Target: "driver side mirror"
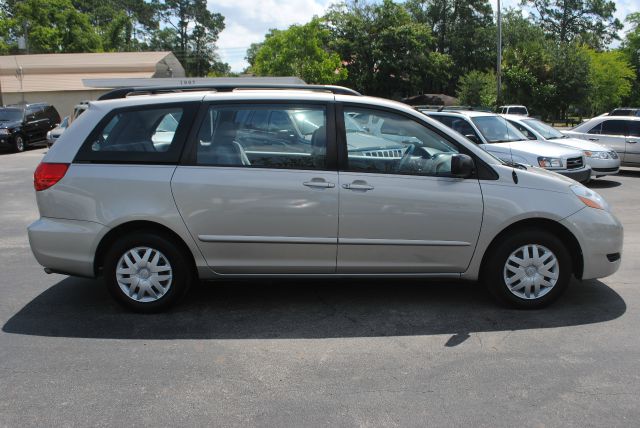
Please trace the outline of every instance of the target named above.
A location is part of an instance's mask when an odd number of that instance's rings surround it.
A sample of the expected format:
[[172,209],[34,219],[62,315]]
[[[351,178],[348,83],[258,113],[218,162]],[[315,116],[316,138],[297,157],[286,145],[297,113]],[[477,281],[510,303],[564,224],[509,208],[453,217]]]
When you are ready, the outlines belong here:
[[480,144],[480,142],[477,136],[472,134],[463,135],[471,141],[476,144]]
[[466,178],[470,177],[473,173],[475,166],[473,159],[469,156],[465,154],[457,154],[451,157],[451,176],[459,178]]

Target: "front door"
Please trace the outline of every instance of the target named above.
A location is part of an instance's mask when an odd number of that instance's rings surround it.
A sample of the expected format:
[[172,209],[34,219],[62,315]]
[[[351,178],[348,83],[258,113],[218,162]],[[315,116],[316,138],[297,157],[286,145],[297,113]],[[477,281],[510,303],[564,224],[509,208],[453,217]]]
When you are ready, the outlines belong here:
[[[338,174],[335,167],[335,124],[332,106],[321,104],[288,104],[221,106],[211,105],[204,115],[187,164],[178,167],[172,180],[173,193],[183,219],[211,268],[219,274],[289,274],[334,273],[336,268],[338,213]],[[256,141],[260,134],[246,128],[254,126],[256,117],[269,115],[278,112],[299,125],[281,132],[283,140]],[[295,131],[299,134],[292,137],[290,133]]]
[[[380,132],[376,133],[378,152],[376,156],[353,149],[346,151],[347,166],[340,173],[340,210],[338,252],[338,272],[363,274],[374,273],[460,273],[465,271],[472,257],[480,230],[483,213],[483,200],[477,178],[462,179],[450,177],[451,157],[459,152],[458,146],[444,136],[411,117],[384,111],[344,106],[345,119],[376,115]],[[347,147],[357,147],[360,140],[373,138],[370,128],[363,126],[344,133]],[[400,157],[387,155],[386,145],[396,145],[399,140],[404,147]]]

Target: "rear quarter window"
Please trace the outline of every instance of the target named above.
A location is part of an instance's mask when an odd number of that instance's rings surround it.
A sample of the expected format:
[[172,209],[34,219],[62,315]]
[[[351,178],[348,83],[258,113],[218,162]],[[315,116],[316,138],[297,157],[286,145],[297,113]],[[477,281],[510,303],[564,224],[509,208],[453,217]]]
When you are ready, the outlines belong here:
[[179,158],[194,115],[199,103],[184,104],[141,106],[134,108],[117,109],[109,113],[96,127],[83,144],[75,160],[81,162],[117,163],[177,163]]

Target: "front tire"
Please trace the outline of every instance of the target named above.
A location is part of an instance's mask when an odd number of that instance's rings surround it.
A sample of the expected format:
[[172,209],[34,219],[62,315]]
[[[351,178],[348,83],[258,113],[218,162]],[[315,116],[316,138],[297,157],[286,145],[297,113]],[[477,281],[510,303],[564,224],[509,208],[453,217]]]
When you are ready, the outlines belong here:
[[13,141],[13,148],[14,152],[22,152],[26,149],[26,144],[23,136],[18,134],[14,136]]
[[112,245],[105,256],[104,271],[104,277],[108,290],[117,301],[127,308],[137,312],[146,313],[160,312],[169,308],[182,298],[187,291],[193,279],[193,271],[189,259],[175,242],[162,236],[148,232],[137,232],[119,239]]
[[514,307],[524,309],[535,309],[544,307],[557,300],[567,288],[571,279],[572,271],[572,261],[569,251],[559,238],[548,232],[541,230],[521,230],[513,233],[500,241],[491,251],[483,271],[483,278],[490,292],[500,301]]

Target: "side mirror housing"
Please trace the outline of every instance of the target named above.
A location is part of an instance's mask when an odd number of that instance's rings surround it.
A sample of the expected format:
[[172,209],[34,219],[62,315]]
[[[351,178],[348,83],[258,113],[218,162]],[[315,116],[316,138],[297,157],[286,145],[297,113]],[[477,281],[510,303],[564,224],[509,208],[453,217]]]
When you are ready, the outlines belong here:
[[476,135],[470,134],[464,136],[471,141],[476,144],[480,144],[480,142]]
[[469,156],[465,154],[457,154],[451,157],[451,176],[459,178],[466,178],[470,177],[473,173],[475,166],[473,159]]

